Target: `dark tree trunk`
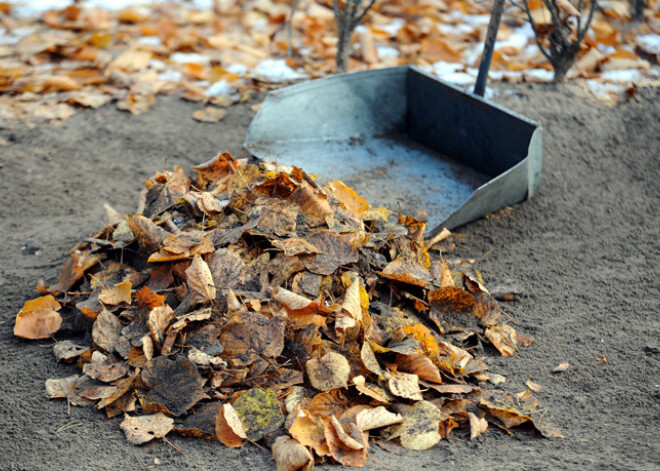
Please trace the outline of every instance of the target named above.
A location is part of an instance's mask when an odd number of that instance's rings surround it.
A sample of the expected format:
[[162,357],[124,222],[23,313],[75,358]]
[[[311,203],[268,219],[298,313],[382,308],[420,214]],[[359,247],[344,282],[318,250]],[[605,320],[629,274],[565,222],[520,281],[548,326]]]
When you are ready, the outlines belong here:
[[336,63],[336,73],[344,73],[348,71],[349,57],[350,57],[352,42],[352,32],[342,25],[340,24],[337,48]]

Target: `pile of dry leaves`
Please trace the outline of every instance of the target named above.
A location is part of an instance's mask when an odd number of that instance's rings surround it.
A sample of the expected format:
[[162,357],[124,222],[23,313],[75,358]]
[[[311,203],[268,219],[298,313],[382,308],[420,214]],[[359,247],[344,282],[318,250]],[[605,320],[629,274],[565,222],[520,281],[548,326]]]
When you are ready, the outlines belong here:
[[562,434],[547,422],[530,390],[513,396],[496,387],[506,378],[488,371],[484,358],[484,342],[507,357],[532,340],[519,335],[473,269],[430,258],[428,248],[448,233],[425,243],[425,222],[374,207],[339,180],[321,187],[300,168],[246,161],[221,154],[196,168],[196,178],[191,181],[179,166],[148,179],[136,215],[124,216],[108,208],[109,225],[74,248],[57,284],[37,286],[44,296],[27,302],[16,318],[14,334],[27,339],[59,338],[53,349],[58,361],[78,364],[82,374],[46,381],[47,394],[76,406],[93,406],[111,417],[124,415],[121,427],[131,443],[138,444],[173,433],[218,441],[231,448],[258,441],[271,448],[279,469],[311,469],[315,462],[330,460],[349,466],[364,466],[368,456],[369,438],[395,440],[408,449],[428,449],[451,434],[474,439],[493,425],[508,432],[521,428],[555,438]]

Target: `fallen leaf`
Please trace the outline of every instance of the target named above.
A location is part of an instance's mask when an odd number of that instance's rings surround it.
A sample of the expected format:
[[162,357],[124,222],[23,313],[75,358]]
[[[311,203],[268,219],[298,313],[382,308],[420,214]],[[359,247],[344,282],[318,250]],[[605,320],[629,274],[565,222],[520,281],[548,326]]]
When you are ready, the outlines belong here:
[[473,440],[485,432],[488,428],[488,423],[485,418],[481,417],[477,417],[474,413],[468,412],[470,427],[470,440]]
[[196,296],[203,302],[210,302],[214,300],[216,296],[216,290],[211,271],[207,263],[202,259],[200,255],[195,255],[190,266],[186,271],[187,279],[187,285]]
[[139,445],[150,441],[156,438],[162,438],[170,432],[174,425],[174,420],[161,413],[157,414],[133,417],[126,415],[124,420],[120,425],[126,436],[129,442],[135,445]]
[[311,471],[314,467],[314,459],[311,453],[302,445],[297,441],[287,436],[280,436],[275,441],[272,447],[273,458],[276,464],[277,471]]
[[370,206],[366,199],[358,195],[355,190],[347,186],[342,181],[339,180],[330,182],[326,185],[332,193],[344,206],[352,215],[360,219],[370,210]]
[[124,281],[124,282],[117,284],[112,288],[108,289],[102,289],[98,299],[106,305],[117,305],[121,303],[131,304],[131,291],[132,285],[130,281]]
[[319,359],[313,358],[306,363],[305,368],[310,382],[313,387],[321,391],[328,391],[332,389],[347,387],[350,371],[350,366],[345,357],[338,353],[334,352],[329,352]]
[[545,388],[539,384],[531,381],[531,379],[528,379],[525,384],[532,391],[537,393],[541,393],[545,392]]
[[224,108],[207,107],[204,109],[195,111],[193,114],[193,118],[198,121],[202,122],[211,123],[216,123],[224,119],[227,113]]
[[431,448],[441,440],[439,429],[441,414],[440,410],[430,402],[422,400],[416,403],[402,414],[403,422],[399,425],[392,426],[391,438],[399,438],[401,445],[405,448],[416,450],[423,450]]
[[40,339],[49,338],[58,331],[62,323],[61,315],[56,311],[60,310],[61,306],[52,295],[47,295],[26,302],[20,312],[17,314],[14,329],[14,335],[26,339]]
[[385,407],[380,406],[370,409],[366,409],[358,413],[356,419],[356,424],[359,429],[363,431],[385,427],[403,422],[403,417],[399,414],[388,411]]
[[203,380],[194,364],[186,358],[179,357],[174,361],[162,356],[154,358],[142,373],[142,380],[150,389],[144,394],[143,403],[143,411],[148,412],[163,412],[179,418],[198,402],[206,397],[202,390]]
[[270,389],[253,388],[246,391],[232,404],[241,422],[248,438],[253,441],[257,441],[265,435],[278,429],[284,422],[284,417],[282,414],[276,394]]
[[503,356],[510,356],[515,353],[517,345],[517,333],[509,324],[502,324],[485,330],[485,334],[488,339]]
[[561,362],[559,365],[552,370],[553,373],[557,373],[562,372],[568,370],[568,369],[570,366],[569,362]]
[[399,372],[395,372],[388,380],[388,386],[391,393],[396,396],[408,399],[419,401],[423,400],[423,396],[419,387],[418,375]]
[[242,446],[247,438],[245,431],[239,417],[231,404],[223,404],[221,412],[216,417],[216,435],[219,441],[230,448],[234,448]]

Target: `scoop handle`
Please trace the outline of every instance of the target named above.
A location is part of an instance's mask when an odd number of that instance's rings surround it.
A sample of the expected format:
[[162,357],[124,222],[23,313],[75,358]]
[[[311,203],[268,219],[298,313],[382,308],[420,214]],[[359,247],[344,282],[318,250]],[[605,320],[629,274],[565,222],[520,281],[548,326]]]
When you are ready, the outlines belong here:
[[497,34],[502,16],[504,4],[504,0],[494,0],[487,32],[484,48],[482,54],[477,78],[474,89],[474,94],[483,97],[485,92],[488,74],[493,53]]

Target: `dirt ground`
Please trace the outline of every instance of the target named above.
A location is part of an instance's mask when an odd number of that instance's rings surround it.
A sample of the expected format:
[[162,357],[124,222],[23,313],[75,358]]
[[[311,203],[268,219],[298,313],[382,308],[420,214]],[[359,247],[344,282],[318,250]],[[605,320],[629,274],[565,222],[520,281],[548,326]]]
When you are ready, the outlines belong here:
[[[567,438],[554,441],[523,433],[510,437],[498,431],[485,434],[473,442],[443,441],[431,451],[410,452],[394,446],[390,452],[373,445],[371,454],[390,470],[439,469],[488,470],[660,470],[660,269],[660,94],[657,90],[640,91],[639,100],[611,109],[589,102],[576,86],[509,85],[500,88],[498,102],[544,123],[544,166],[542,187],[535,198],[510,210],[459,229],[465,245],[457,254],[478,259],[488,283],[513,277],[525,290],[521,300],[503,305],[523,334],[535,337],[535,343],[510,358],[492,358],[492,370],[507,376],[506,390],[519,393],[528,377],[547,388],[539,397]],[[128,444],[118,425],[121,419],[107,420],[104,415],[87,408],[67,408],[66,402],[47,400],[43,381],[72,374],[76,367],[57,364],[52,354],[52,341],[22,342],[12,336],[14,317],[26,300],[37,295],[33,288],[40,277],[53,282],[72,245],[101,227],[104,201],[121,211],[132,211],[145,178],[166,165],[180,164],[186,167],[212,157],[218,150],[240,151],[242,140],[253,113],[248,106],[233,106],[219,126],[194,122],[190,115],[199,106],[165,97],[148,113],[135,117],[109,107],[80,113],[60,126],[0,130],[9,145],[0,147],[0,239],[2,243],[0,276],[0,470],[103,469],[207,470],[218,469],[273,469],[271,454],[252,446],[230,450],[217,443],[174,436],[170,439],[183,453],[160,441],[137,447]],[[565,360],[572,366],[565,372],[553,375],[550,370]],[[22,249],[26,245],[40,248],[35,256]],[[369,460],[367,469],[383,469],[375,460]],[[608,360],[606,365],[596,363],[601,354]]]

